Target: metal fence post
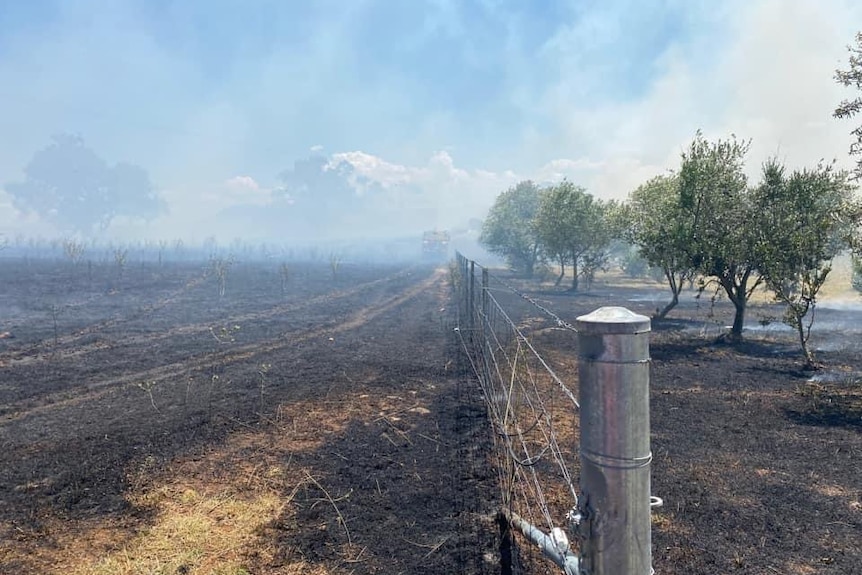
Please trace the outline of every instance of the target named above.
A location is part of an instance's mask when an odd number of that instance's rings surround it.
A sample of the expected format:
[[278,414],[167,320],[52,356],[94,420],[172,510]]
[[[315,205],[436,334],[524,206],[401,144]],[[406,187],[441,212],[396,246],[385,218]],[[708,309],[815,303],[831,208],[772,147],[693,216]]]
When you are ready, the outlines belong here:
[[581,572],[590,575],[651,575],[650,471],[649,376],[649,345],[650,319],[621,307],[604,307],[577,319],[579,349],[580,443],[581,476],[579,510],[582,516],[579,532],[581,539]]
[[481,338],[480,343],[482,347],[482,364],[483,374],[488,374],[490,370],[490,365],[488,353],[488,338],[493,328],[490,324],[490,319],[489,315],[490,307],[490,302],[488,290],[489,284],[489,273],[486,267],[482,267],[481,300],[480,335]]
[[475,261],[470,260],[469,267],[469,331],[471,344],[475,341],[474,337],[476,312],[475,305]]
[[469,312],[469,280],[468,276],[469,272],[469,260],[464,256],[462,269],[463,273],[462,277],[463,281],[462,292],[465,312],[464,316],[465,321]]
[[460,282],[458,286],[458,323],[459,327],[463,327],[463,321],[465,316],[464,312],[466,309],[466,284],[467,278],[466,274],[467,270],[467,263],[466,259],[462,254],[458,253],[458,258],[457,262],[459,270]]
[[481,292],[481,304],[483,329],[489,314],[489,297],[488,293],[489,283],[489,274],[487,269],[483,267],[482,269]]

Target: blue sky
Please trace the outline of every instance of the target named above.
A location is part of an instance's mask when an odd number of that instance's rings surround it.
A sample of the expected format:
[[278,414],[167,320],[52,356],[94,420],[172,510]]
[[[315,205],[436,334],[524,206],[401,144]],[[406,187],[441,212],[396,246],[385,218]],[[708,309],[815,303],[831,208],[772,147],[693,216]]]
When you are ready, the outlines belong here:
[[[319,145],[323,154],[354,163],[363,175],[391,183],[395,180],[425,191],[441,225],[454,205],[479,216],[497,193],[519,178],[549,180],[567,175],[602,197],[622,197],[640,181],[672,166],[681,148],[699,127],[718,137],[734,132],[755,139],[754,158],[780,150],[789,161],[802,163],[846,155],[849,126],[832,123],[829,115],[842,94],[830,76],[846,59],[845,47],[862,24],[862,10],[854,1],[764,0],[714,2],[617,0],[526,2],[510,0],[326,0],[317,2],[198,0],[0,0],[0,177],[0,183],[17,178],[30,156],[58,132],[77,132],[107,161],[130,161],[147,168],[173,209],[152,233],[173,229],[179,221],[202,227],[201,200],[216,210],[239,203],[265,203],[279,173]],[[6,201],[5,226],[15,227]]]

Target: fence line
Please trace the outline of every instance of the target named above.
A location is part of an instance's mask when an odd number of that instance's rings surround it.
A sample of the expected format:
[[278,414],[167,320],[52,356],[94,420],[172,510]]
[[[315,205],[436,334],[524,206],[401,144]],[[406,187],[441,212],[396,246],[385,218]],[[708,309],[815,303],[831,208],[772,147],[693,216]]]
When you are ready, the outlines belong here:
[[526,301],[543,313],[554,320],[557,326],[573,331],[577,331],[575,327],[562,319],[556,314],[544,306],[539,303],[533,298],[514,287],[497,276],[489,276],[497,282],[513,293]]
[[[458,253],[451,274],[458,301],[458,324],[455,331],[483,395],[492,432],[501,503],[501,516],[565,573],[599,575],[646,575],[650,574],[649,493],[648,348],[649,319],[620,308],[605,308],[578,319],[578,328],[470,259]],[[581,375],[579,398],[543,357],[493,293],[492,280],[553,319],[557,326],[578,332],[580,354],[578,359]],[[611,425],[624,430],[624,445],[604,440],[602,434],[620,437],[616,432],[608,434]],[[623,398],[631,381],[637,386],[636,401]],[[612,413],[596,413],[606,404],[612,404]],[[620,393],[618,398],[603,395],[605,388]],[[520,570],[516,560],[511,566],[512,573]],[[573,551],[569,543],[570,535],[577,549]],[[582,437],[589,445],[578,445]],[[582,414],[581,405],[590,411]]]

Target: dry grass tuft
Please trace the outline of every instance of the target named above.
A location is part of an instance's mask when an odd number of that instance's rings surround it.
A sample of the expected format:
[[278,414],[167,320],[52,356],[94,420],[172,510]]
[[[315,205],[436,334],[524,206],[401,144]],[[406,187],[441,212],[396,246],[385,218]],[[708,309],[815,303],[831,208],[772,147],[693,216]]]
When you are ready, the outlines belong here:
[[284,504],[274,492],[260,492],[252,495],[236,493],[230,489],[210,493],[202,492],[190,487],[164,486],[141,497],[137,504],[155,507],[158,511],[154,523],[138,533],[122,548],[89,564],[66,570],[69,575],[113,575],[118,574],[151,575],[186,574],[241,575],[249,573],[244,564],[244,550],[253,542],[257,530],[277,515]]
[[[341,501],[350,495],[334,498],[310,471],[296,463],[295,456],[317,449],[328,435],[343,433],[349,420],[362,414],[380,413],[379,419],[400,422],[400,414],[429,412],[412,398],[359,394],[352,402],[340,403],[337,410],[328,400],[300,401],[278,407],[274,424],[263,430],[235,434],[222,448],[210,451],[203,457],[174,461],[169,472],[148,477],[148,487],[130,492],[127,497],[133,507],[152,511],[150,522],[131,531],[126,527],[113,528],[102,524],[79,524],[74,537],[59,536],[58,543],[63,550],[63,561],[53,561],[53,573],[68,575],[242,575],[252,573],[248,564],[249,552],[253,550],[256,563],[268,563],[279,551],[261,537],[268,524],[293,512],[293,498],[300,489],[310,486],[320,492],[319,504],[333,507],[348,538],[344,551],[345,563],[361,563],[371,555],[367,550],[351,542],[346,522],[340,511]],[[279,564],[278,573],[324,575],[331,573],[325,566],[309,564],[298,556],[293,562]],[[57,523],[56,532],[63,532],[64,527]],[[396,427],[401,434],[407,435],[407,431]]]

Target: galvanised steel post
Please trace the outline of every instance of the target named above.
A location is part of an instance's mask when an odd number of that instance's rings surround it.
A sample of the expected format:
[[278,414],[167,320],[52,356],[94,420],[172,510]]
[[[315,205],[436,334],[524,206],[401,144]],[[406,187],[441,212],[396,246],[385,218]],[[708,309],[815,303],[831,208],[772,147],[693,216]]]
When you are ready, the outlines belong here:
[[487,375],[489,371],[488,342],[491,328],[489,324],[489,313],[490,305],[488,289],[489,285],[489,273],[486,267],[482,267],[481,302],[481,317],[479,318],[481,323],[480,334],[481,339],[480,344],[482,347],[482,362],[483,376]]
[[650,319],[621,307],[604,307],[576,319],[579,347],[580,451],[581,466],[579,511],[582,517],[578,531],[581,539],[581,573],[588,575],[651,575],[650,474],[649,373],[649,345]]
[[469,326],[470,330],[469,335],[471,344],[475,344],[475,320],[476,316],[475,301],[475,261],[470,260],[469,269]]
[[467,308],[467,258],[465,258],[463,254],[459,253],[458,256],[458,272],[460,275],[461,282],[458,286],[458,325],[462,330],[464,327],[464,320],[465,316],[464,312]]
[[[469,313],[469,280],[468,276],[469,272],[469,261],[465,256],[463,263],[463,276],[462,274],[463,282],[463,292],[464,312],[465,310],[464,318],[466,319]],[[466,326],[462,326],[463,330]]]
[[481,299],[482,303],[482,308],[483,316],[486,317],[488,316],[489,306],[488,287],[489,289],[489,273],[487,268],[482,267],[482,295]]

